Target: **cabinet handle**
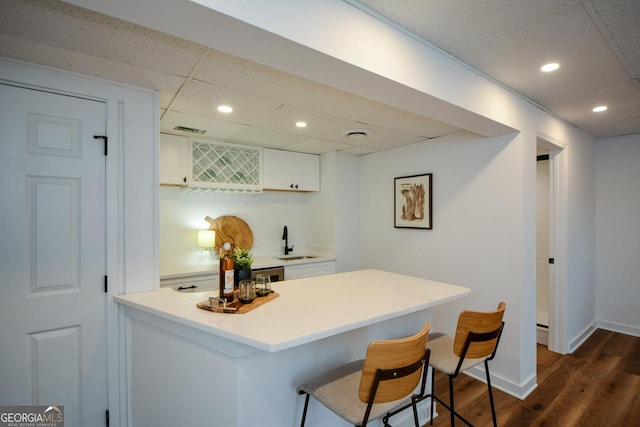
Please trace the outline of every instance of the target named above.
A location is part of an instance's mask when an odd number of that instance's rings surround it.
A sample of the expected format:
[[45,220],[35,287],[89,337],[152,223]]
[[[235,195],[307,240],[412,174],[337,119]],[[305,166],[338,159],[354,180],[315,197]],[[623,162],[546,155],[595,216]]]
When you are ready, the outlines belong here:
[[184,177],[183,180],[184,183],[187,183],[187,177]]
[[298,189],[298,184],[297,185],[296,183],[295,188]]
[[290,188],[294,189],[292,188],[294,188],[294,184],[290,184]]

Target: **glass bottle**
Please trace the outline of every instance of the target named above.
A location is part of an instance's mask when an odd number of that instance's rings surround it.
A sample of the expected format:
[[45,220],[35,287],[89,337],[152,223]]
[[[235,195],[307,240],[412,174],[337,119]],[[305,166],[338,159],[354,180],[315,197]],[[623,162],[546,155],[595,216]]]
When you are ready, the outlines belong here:
[[220,256],[220,268],[219,275],[220,285],[219,290],[220,298],[226,298],[227,303],[232,302],[234,298],[233,294],[234,288],[234,262],[231,250],[231,245],[229,242],[225,242],[223,246],[223,250]]

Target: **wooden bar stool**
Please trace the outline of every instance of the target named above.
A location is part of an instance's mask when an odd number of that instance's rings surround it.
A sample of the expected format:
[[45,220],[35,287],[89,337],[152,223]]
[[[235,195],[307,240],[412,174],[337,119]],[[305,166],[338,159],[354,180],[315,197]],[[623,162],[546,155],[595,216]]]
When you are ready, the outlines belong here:
[[464,311],[460,313],[456,331],[455,338],[441,334],[433,334],[428,346],[431,351],[431,355],[429,363],[433,369],[444,373],[448,376],[450,401],[449,406],[435,395],[435,370],[432,374],[432,385],[431,394],[424,397],[432,397],[431,404],[431,424],[433,424],[433,418],[434,398],[450,411],[451,421],[451,426],[455,426],[455,416],[468,425],[473,425],[454,410],[454,397],[453,380],[461,373],[479,364],[484,362],[491,409],[494,427],[497,423],[492,390],[488,362],[493,359],[496,353],[504,324],[502,320],[507,303],[500,302],[496,311],[488,312]]
[[[315,379],[298,387],[298,393],[306,395],[301,424],[304,427],[310,395],[332,411],[347,421],[357,426],[366,426],[368,421],[383,417],[384,426],[388,426],[389,412],[399,408],[404,409],[412,405],[415,425],[419,427],[416,404],[424,397],[429,359],[429,352],[426,348],[430,325],[427,321],[422,331],[410,337],[392,340],[381,340],[370,342],[364,359],[343,365],[323,374]],[[419,384],[421,385],[419,394],[412,394]]]

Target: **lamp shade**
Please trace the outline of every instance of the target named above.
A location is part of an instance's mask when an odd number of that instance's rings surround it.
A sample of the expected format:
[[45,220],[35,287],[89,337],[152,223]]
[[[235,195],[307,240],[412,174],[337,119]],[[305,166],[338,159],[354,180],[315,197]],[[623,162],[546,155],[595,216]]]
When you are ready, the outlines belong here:
[[213,248],[215,245],[215,230],[198,230],[197,235],[197,246],[201,248]]

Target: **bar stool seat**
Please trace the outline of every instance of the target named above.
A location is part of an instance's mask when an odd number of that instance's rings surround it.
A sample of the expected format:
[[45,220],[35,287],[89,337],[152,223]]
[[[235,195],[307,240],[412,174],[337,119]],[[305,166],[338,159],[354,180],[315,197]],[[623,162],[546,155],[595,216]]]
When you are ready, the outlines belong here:
[[[371,342],[368,346],[365,359],[347,363],[322,374],[298,387],[297,393],[306,395],[301,424],[304,427],[310,395],[336,414],[354,425],[365,427],[369,421],[382,417],[386,427],[389,417],[409,407],[413,407],[414,423],[419,426],[416,404],[424,397],[429,359],[429,351],[426,347],[430,325],[428,321],[420,332],[410,337],[393,340],[379,340]],[[414,393],[418,385],[421,385],[419,393]]]

